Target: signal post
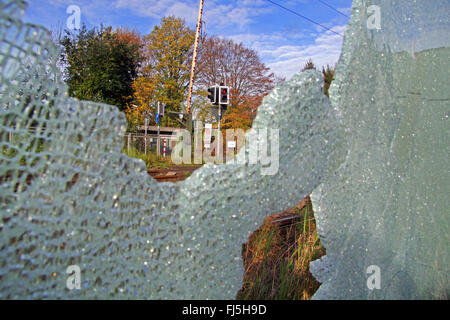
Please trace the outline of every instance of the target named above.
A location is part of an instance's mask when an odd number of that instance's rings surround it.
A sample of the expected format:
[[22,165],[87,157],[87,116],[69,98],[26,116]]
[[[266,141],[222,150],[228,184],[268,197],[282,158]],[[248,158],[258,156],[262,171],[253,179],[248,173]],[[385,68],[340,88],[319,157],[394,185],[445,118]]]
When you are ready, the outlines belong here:
[[221,82],[220,86],[216,86],[208,88],[209,95],[208,96],[213,105],[218,105],[218,115],[219,119],[218,124],[218,153],[222,152],[221,133],[220,129],[222,114],[222,106],[225,111],[229,103],[229,86],[224,86]]

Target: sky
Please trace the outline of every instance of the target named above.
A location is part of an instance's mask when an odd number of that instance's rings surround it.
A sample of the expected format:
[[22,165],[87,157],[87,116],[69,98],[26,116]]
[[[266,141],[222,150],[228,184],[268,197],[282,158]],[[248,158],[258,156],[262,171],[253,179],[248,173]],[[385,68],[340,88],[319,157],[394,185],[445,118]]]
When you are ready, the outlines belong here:
[[[288,79],[302,68],[310,57],[318,68],[328,64],[333,65],[339,60],[343,37],[350,12],[352,0],[273,0],[273,1],[330,29],[336,33],[327,30],[280,7],[268,0],[227,0],[223,1],[213,0],[204,0],[203,19],[204,23],[203,32],[210,35],[233,39],[255,50],[265,64],[278,76]],[[66,12],[70,4],[80,7],[80,21],[90,27],[103,25],[117,27],[125,27],[138,30],[142,35],[150,33],[163,17],[170,15],[182,17],[191,28],[195,29],[198,14],[199,0],[77,0],[28,0],[28,7],[23,18],[26,22],[43,25],[50,30],[56,30],[58,26],[65,26],[71,14]]]

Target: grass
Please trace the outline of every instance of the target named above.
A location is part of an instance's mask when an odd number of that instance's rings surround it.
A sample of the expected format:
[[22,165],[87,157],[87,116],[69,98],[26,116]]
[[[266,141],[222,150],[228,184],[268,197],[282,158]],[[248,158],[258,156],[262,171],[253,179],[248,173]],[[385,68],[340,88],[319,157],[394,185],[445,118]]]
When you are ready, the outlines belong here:
[[[126,147],[121,151],[125,154],[130,157],[141,159],[145,162],[147,168],[167,169],[172,166],[184,167],[199,166],[196,164],[174,164],[170,156],[163,157],[151,152],[147,152],[147,155],[139,151],[134,147],[130,146],[129,152]],[[185,173],[186,178],[192,173]],[[201,165],[205,164],[204,160]]]
[[134,147],[130,147],[129,152],[126,147],[121,151],[125,154],[130,157],[137,158],[143,160],[145,163],[147,168],[152,168],[167,169],[168,167],[173,165],[172,161],[171,161],[170,157],[163,158],[162,156],[156,155],[158,154],[148,152],[147,154],[140,152],[135,148]]
[[192,172],[188,171],[186,171],[182,174],[184,174],[185,178],[187,178],[192,175]]
[[[267,299],[280,300],[299,300],[310,299],[321,284],[315,280],[309,272],[309,262],[318,258],[326,253],[317,235],[316,226],[311,203],[308,197],[298,206],[287,210],[282,213],[271,216],[265,219],[263,225],[250,236],[248,243],[243,246],[243,257],[245,271],[243,285],[235,298],[247,300],[263,300]],[[285,220],[279,221],[284,218],[290,218]]]

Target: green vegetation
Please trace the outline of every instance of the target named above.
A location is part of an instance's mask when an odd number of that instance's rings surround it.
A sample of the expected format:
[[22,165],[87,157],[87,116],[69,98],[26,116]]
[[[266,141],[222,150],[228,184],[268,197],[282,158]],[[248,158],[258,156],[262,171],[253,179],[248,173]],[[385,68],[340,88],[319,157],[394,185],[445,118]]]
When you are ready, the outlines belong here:
[[187,171],[185,172],[184,173],[185,178],[187,178],[192,175],[192,172]]
[[[243,246],[243,256],[245,272],[243,286],[237,295],[237,299],[254,300],[260,299],[299,300],[310,299],[321,284],[309,273],[309,263],[325,254],[325,250],[317,235],[316,226],[310,201],[305,201],[306,205],[302,208],[296,207],[288,210],[284,213],[271,216],[265,219],[263,225],[250,236],[248,243]],[[277,221],[287,217],[296,217],[293,219]]]
[[308,70],[316,70],[316,67],[311,58],[306,62],[306,63],[301,70],[302,72]]
[[164,159],[163,157],[156,154],[150,152],[146,154],[139,151],[135,148],[131,146],[127,152],[127,148],[125,148],[121,151],[125,154],[130,157],[140,159],[144,161],[146,165],[147,168],[154,168],[165,169],[174,164],[172,162],[169,157],[168,157]]
[[[13,140],[7,144],[3,143],[1,149],[0,147],[2,157],[0,159],[0,164],[3,164],[6,159],[9,159],[6,161],[13,161],[12,159],[16,157],[20,157],[18,161],[19,165],[24,166],[33,166],[39,159],[43,157],[48,157],[41,154],[48,148],[42,138],[37,138],[30,134],[24,135],[14,134]],[[19,152],[20,150],[24,150],[20,153]]]
[[[334,80],[334,76],[336,68],[336,66],[332,67],[331,68],[328,64],[327,67],[322,67],[322,73],[324,80],[324,94],[328,96],[330,96],[329,95],[328,91],[332,81]],[[302,72],[308,70],[317,70],[316,66],[315,65],[311,59],[310,58],[301,70]]]
[[192,47],[194,43],[195,32],[187,26],[184,20],[172,16],[162,18],[160,25],[156,25],[150,34],[143,37],[142,41],[145,48],[145,63],[139,76],[133,83],[134,94],[133,107],[127,108],[127,116],[130,122],[137,124],[143,122],[143,113],[151,111],[155,113],[154,108],[158,101],[166,106],[166,112],[165,117],[161,119],[161,125],[166,126],[180,126],[185,127],[186,123],[181,120],[178,115],[169,112],[180,112],[184,110],[184,103],[187,97],[190,74],[190,69],[192,57]]
[[61,58],[62,64],[66,66],[65,74],[69,95],[79,99],[105,103],[117,106],[120,110],[124,110],[133,95],[132,83],[136,78],[142,60],[141,47],[137,36],[133,32],[120,30],[113,32],[111,27],[87,30],[84,25],[77,33],[66,31],[66,35],[60,42],[63,48]]
[[329,88],[331,84],[331,83],[334,79],[334,76],[336,68],[334,65],[334,67],[330,67],[328,64],[326,70],[323,66],[322,71],[322,72],[324,79],[324,91],[325,95],[329,96]]

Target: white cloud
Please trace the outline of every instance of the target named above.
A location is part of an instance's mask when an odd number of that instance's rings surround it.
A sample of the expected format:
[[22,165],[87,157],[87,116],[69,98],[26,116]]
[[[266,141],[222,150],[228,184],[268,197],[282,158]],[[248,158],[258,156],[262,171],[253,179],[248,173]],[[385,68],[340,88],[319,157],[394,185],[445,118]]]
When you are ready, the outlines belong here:
[[191,22],[193,13],[195,13],[195,7],[188,5],[185,1],[167,0],[116,0],[113,5],[118,9],[127,9],[139,16],[144,17],[148,17],[155,18],[159,19],[165,16],[173,14],[180,14],[179,16],[186,19],[189,22]]
[[198,16],[198,8],[194,8],[184,2],[176,2],[171,5],[171,6],[167,8],[165,15],[173,15],[178,17],[182,17],[188,24],[196,24]]
[[[316,38],[313,44],[306,46],[283,46],[278,49],[275,54],[279,54],[279,58],[268,64],[268,65],[277,75],[289,78],[296,73],[303,67],[307,60],[311,58],[315,65],[319,68],[328,64],[333,65],[338,61],[341,51],[343,38],[330,32],[327,32]],[[338,28],[342,34],[346,26],[334,27],[335,32]]]
[[238,43],[242,43],[247,46],[251,47],[257,51],[259,44],[262,44],[258,51],[262,50],[265,44],[269,44],[269,43],[273,45],[276,41],[283,41],[285,38],[285,36],[280,34],[275,33],[269,34],[262,34],[242,33],[244,34],[239,34],[227,36],[227,38],[231,39]]
[[[242,34],[234,35],[227,37],[239,42],[241,41],[246,45],[256,50],[265,63],[276,75],[284,77],[288,79],[301,70],[301,69],[310,57],[318,69],[328,64],[333,65],[338,61],[341,51],[343,38],[329,31],[318,35],[310,45],[293,45],[291,40],[287,44],[283,44],[290,35],[272,34]],[[347,26],[334,26],[332,30],[343,35]],[[303,39],[308,38],[310,35],[304,35]]]
[[[257,1],[238,1],[231,3],[223,4],[223,2],[218,0],[204,2],[204,10],[203,18],[208,24],[222,27],[229,25],[236,25],[240,28],[254,21],[257,16],[270,12],[273,9],[257,7],[265,2]],[[198,17],[198,0],[181,1],[177,0],[115,0],[113,5],[118,9],[127,9],[138,16],[149,17],[159,19],[165,16],[172,15],[183,18],[189,25],[195,25]]]

